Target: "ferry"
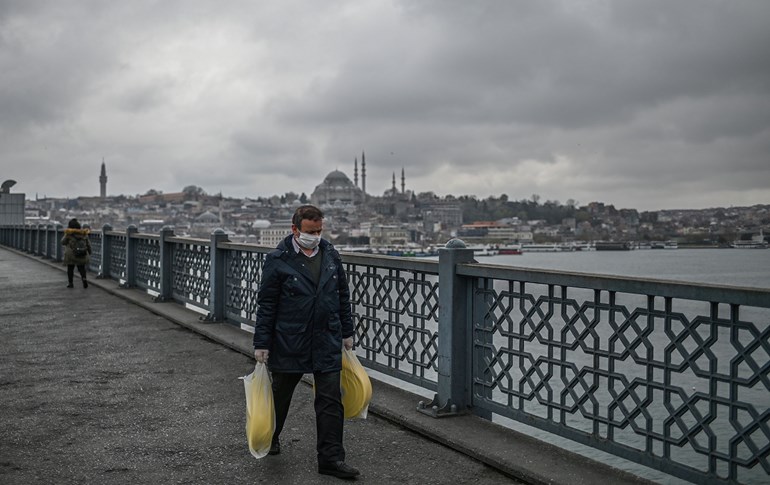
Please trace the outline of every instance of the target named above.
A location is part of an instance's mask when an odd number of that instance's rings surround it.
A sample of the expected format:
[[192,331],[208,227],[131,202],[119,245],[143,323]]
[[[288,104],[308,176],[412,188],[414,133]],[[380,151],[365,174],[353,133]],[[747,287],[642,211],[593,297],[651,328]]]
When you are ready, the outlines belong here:
[[761,229],[758,235],[753,235],[751,240],[735,240],[731,245],[732,248],[741,249],[768,249],[768,244],[765,240],[764,235]]
[[650,244],[651,249],[678,249],[678,242],[670,240],[668,241],[652,241]]
[[495,247],[488,245],[481,246],[469,246],[466,248],[474,250],[474,256],[493,256],[499,254],[499,250]]
[[521,245],[521,252],[561,252],[562,250],[561,246],[556,244],[536,244],[525,244]]
[[498,249],[498,254],[503,255],[522,255],[522,250],[520,245],[506,245],[502,246]]
[[626,251],[631,249],[630,243],[621,241],[598,241],[594,244],[597,251]]

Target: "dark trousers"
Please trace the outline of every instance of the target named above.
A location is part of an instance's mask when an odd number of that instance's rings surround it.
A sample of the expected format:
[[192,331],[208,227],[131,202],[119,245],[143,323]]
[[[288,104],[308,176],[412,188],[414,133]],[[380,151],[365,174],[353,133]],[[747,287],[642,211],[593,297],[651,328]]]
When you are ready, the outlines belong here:
[[[314,405],[316,417],[317,443],[317,454],[319,463],[326,463],[345,460],[345,451],[342,443],[343,435],[344,410],[341,402],[340,379],[340,371],[324,373],[314,373],[315,389],[315,396]],[[302,376],[300,373],[282,373],[272,372],[276,426],[273,439],[277,440],[284,426],[293,393]]]
[[[73,282],[75,265],[69,264],[67,267],[67,271],[68,281],[71,285]],[[78,270],[81,277],[84,281],[86,278],[86,269],[85,265],[77,265]]]

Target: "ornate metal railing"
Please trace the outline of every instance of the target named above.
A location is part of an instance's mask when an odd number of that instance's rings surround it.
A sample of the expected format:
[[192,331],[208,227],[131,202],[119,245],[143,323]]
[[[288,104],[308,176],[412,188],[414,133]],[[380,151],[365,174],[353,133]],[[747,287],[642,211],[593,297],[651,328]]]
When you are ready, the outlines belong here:
[[89,232],[89,241],[91,245],[92,252],[90,256],[89,265],[88,269],[93,272],[97,274],[101,272],[102,235],[101,232]]
[[350,254],[343,257],[351,290],[351,300],[354,320],[356,324],[358,353],[362,361],[370,368],[433,391],[437,390],[438,354],[438,263],[434,261],[420,261],[384,256],[366,256]]
[[770,292],[763,290],[528,270],[473,264],[458,265],[457,274],[469,280],[472,329],[472,407],[505,416],[697,483],[721,483],[720,476],[745,483],[766,481],[770,472],[770,432],[767,424],[770,417]]
[[[475,263],[470,249],[441,249],[439,261],[342,253],[350,285],[359,356],[366,367],[437,393],[432,403],[420,403],[420,410],[437,418],[470,411],[487,418],[498,414],[697,483],[765,483],[770,473],[770,289],[742,288],[514,268]],[[231,243],[220,230],[208,240],[176,237],[169,228],[156,235],[140,234],[133,228],[117,233],[108,226],[91,234],[93,251],[90,269],[129,287],[139,287],[163,301],[174,301],[203,310],[210,321],[223,321],[252,331],[264,258],[271,248]],[[55,260],[61,260],[61,247],[50,242],[60,240],[61,227],[0,227],[0,243]]]

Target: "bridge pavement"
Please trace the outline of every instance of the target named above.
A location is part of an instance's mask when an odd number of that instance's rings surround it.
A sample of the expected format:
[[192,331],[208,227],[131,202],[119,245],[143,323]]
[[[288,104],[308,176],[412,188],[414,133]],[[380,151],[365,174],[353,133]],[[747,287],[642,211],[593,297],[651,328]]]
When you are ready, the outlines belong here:
[[[92,279],[90,288],[65,289],[66,278],[59,265],[0,247],[0,484],[133,483],[284,483],[289,484],[334,483],[338,480],[315,473],[315,435],[310,386],[298,386],[282,440],[283,454],[256,460],[248,453],[245,438],[245,406],[243,384],[237,377],[250,373],[254,365],[250,347],[250,335],[230,325],[200,322],[198,315],[174,303],[153,303],[143,291],[120,289],[114,281]],[[374,395],[368,420],[346,421],[345,440],[349,463],[363,471],[357,482],[424,484],[463,483],[489,484],[520,483],[580,484],[607,483],[650,483],[619,471],[512,432],[472,416],[436,420],[413,411],[419,397],[374,381]]]

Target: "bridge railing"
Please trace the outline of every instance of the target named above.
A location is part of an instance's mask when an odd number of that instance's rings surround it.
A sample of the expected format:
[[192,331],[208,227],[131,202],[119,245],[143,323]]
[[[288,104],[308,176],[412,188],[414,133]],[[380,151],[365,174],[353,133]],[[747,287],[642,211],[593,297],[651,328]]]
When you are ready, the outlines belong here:
[[[420,411],[438,418],[469,412],[490,419],[497,414],[696,483],[765,483],[770,470],[770,290],[527,269],[475,263],[472,251],[459,246],[440,250],[438,261],[342,253],[350,284],[359,358],[371,369],[435,392],[434,401],[418,405]],[[252,332],[257,310],[257,297],[265,256],[272,248],[229,242],[223,232],[217,229],[208,240],[179,237],[166,227],[157,235],[139,233],[132,227],[120,233],[107,226],[90,234],[93,250],[89,269],[104,278],[149,292],[159,301],[174,301],[203,313],[206,320],[226,322]],[[56,261],[61,261],[61,226],[0,227],[0,243]]]

